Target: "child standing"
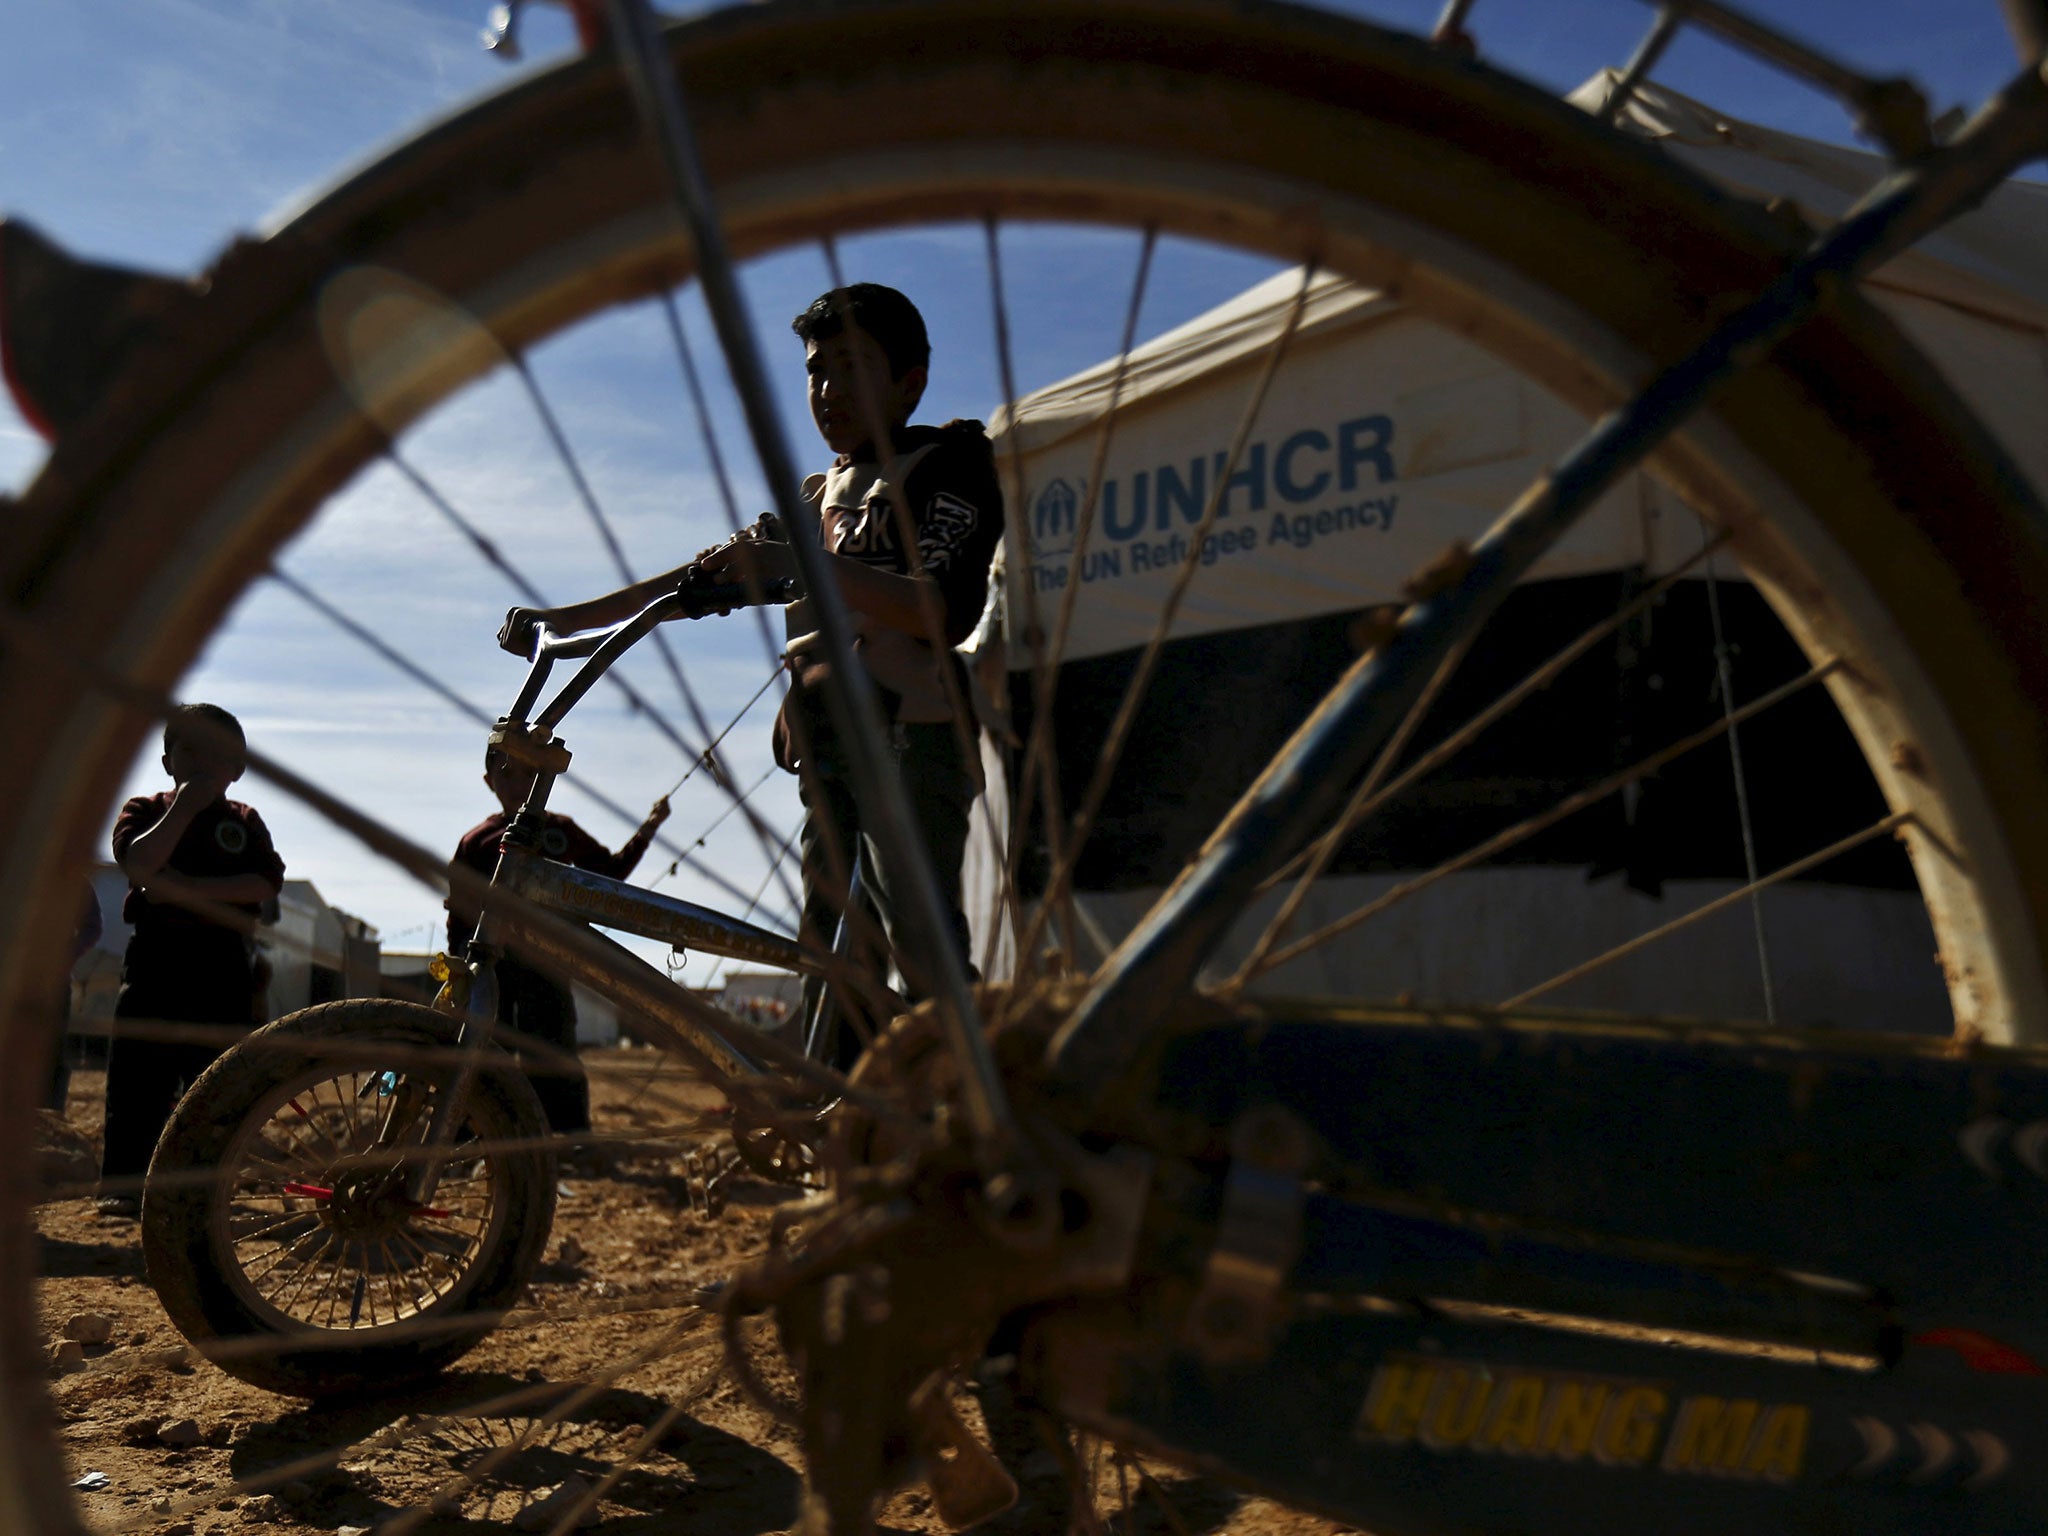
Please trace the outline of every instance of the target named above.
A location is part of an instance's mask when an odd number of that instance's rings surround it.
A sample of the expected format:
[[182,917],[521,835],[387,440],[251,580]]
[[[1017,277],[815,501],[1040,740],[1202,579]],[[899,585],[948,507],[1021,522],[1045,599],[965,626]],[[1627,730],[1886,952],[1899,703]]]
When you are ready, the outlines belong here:
[[[968,638],[981,614],[1005,515],[991,447],[979,422],[955,421],[939,427],[909,424],[927,383],[931,348],[923,318],[905,294],[879,284],[860,283],[820,295],[791,325],[805,348],[809,406],[819,434],[836,457],[830,470],[805,481],[804,496],[855,630],[855,649],[877,687],[890,731],[892,754],[947,907],[953,940],[965,959],[969,928],[962,909],[962,860],[980,766],[955,719],[955,700],[969,696],[953,647]],[[776,725],[776,761],[801,777],[804,905],[801,936],[810,946],[829,948],[845,892],[828,865],[829,847],[849,861],[858,849],[891,946],[901,955],[900,905],[873,839],[875,813],[855,791],[845,744],[837,740],[819,693],[825,667],[805,603],[789,609],[787,653],[795,682]],[[569,608],[510,611],[498,639],[507,650],[526,655],[536,622],[569,632],[615,623],[676,586],[687,568]],[[704,571],[739,590],[747,578],[770,583],[794,573],[793,555],[771,519],[700,559]],[[844,1029],[835,1056],[844,1065],[858,1052]],[[904,976],[912,998],[922,995],[921,976]],[[814,1005],[819,982],[806,982],[806,1014]]]
[[[247,805],[226,798],[226,790],[246,769],[246,740],[235,716],[213,704],[186,704],[173,711],[164,730],[162,763],[175,788],[126,802],[111,834],[114,860],[131,883],[122,914],[134,929],[123,962],[117,1020],[248,1028],[260,1021],[255,1003],[252,940],[257,919],[281,894],[284,866],[259,815]],[[138,1191],[159,1134],[182,1093],[223,1050],[219,1042],[120,1034],[111,1044],[108,1065],[100,1211],[117,1217],[137,1214]]]
[[[506,955],[497,962],[498,1021],[558,1051],[560,1059],[529,1078],[556,1135],[580,1135],[591,1128],[588,1083],[575,1058],[576,1011],[571,991],[555,979]],[[620,880],[631,874],[670,812],[664,796],[617,854],[610,851],[566,815],[548,811],[540,849],[545,858]],[[505,828],[533,787],[535,771],[510,762],[497,748],[486,753],[484,780],[502,807],[462,836],[453,860],[489,878],[494,873]],[[475,934],[478,913],[460,908],[449,902],[448,938],[451,951],[459,954]],[[594,1156],[582,1160],[600,1166],[603,1160]]]

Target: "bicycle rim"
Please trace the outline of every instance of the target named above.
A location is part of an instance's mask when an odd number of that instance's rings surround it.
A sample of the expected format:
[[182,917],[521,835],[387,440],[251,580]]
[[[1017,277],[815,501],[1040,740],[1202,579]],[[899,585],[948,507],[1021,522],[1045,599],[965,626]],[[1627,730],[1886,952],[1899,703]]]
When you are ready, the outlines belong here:
[[[247,1304],[281,1328],[374,1329],[421,1315],[453,1296],[469,1277],[469,1265],[509,1218],[488,1161],[457,1155],[436,1190],[430,1211],[386,1233],[375,1223],[322,1242],[320,1211],[335,1200],[336,1190],[318,1180],[353,1157],[357,1164],[377,1144],[383,1071],[361,1070],[338,1075],[316,1068],[274,1091],[253,1112],[223,1161],[235,1195],[215,1210],[213,1238],[233,1287]],[[464,1139],[491,1138],[491,1128],[472,1127]]]

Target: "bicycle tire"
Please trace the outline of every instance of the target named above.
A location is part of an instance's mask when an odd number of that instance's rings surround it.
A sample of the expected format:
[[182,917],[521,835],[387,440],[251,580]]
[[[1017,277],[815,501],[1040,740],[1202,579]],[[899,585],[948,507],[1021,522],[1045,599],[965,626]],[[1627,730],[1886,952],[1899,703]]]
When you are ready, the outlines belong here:
[[[530,1146],[549,1129],[533,1088],[501,1053],[493,1053],[475,1079],[467,1125],[475,1139],[505,1148],[475,1160],[487,1169],[488,1220],[456,1276],[427,1303],[383,1325],[324,1327],[286,1314],[255,1287],[229,1230],[247,1169],[240,1153],[288,1103],[304,1122],[305,1085],[340,1072],[374,1081],[385,1073],[377,1048],[390,1046],[392,1066],[412,1078],[444,1083],[455,1069],[445,1056],[459,1045],[455,1021],[414,1004],[366,998],[325,1004],[274,1021],[222,1055],[181,1100],[158,1142],[143,1200],[141,1233],[148,1280],[179,1330],[223,1370],[265,1390],[313,1398],[400,1385],[434,1375],[479,1343],[518,1299],[542,1259],[552,1222],[556,1188],[554,1158]],[[325,1246],[334,1233],[318,1208],[299,1197],[308,1212],[295,1219]],[[343,1044],[358,1065],[343,1068],[323,1043]],[[310,1176],[339,1160],[324,1156],[306,1167]],[[358,1302],[366,1291],[360,1272],[354,1286]]]
[[[1145,223],[1262,250],[1398,288],[1589,412],[1607,405],[1698,336],[1724,297],[1757,290],[1797,246],[1796,233],[1527,85],[1375,28],[1276,5],[894,0],[750,7],[676,27],[669,36],[737,251],[750,254],[817,231],[982,214]],[[318,296],[338,265],[390,266],[450,296],[517,348],[596,308],[681,280],[690,268],[632,116],[607,63],[583,60],[525,82],[427,131],[257,243],[230,250],[202,295],[179,308],[22,497],[0,575],[15,610],[97,670],[167,689],[262,563],[384,440],[334,382],[319,341]],[[1960,1023],[1994,1037],[2042,1038],[2048,922],[2048,660],[2038,642],[2039,593],[2048,589],[2041,514],[1988,438],[1888,321],[1848,293],[1729,390],[1654,462],[1694,505],[1741,533],[1741,556],[1805,646],[1850,659],[1832,688],[1891,803],[1920,815],[1914,850],[1942,941]],[[39,654],[11,645],[0,659],[0,704],[27,749],[0,763],[0,998],[32,997],[38,956],[59,951],[66,903],[36,900],[74,875],[147,722],[122,704],[75,688]],[[69,1528],[40,1393],[10,1393],[0,1444],[0,1519],[15,1529]],[[19,1376],[33,1341],[25,1194],[12,1186],[0,1198],[0,1327]],[[415,406],[463,381],[454,368],[424,382]],[[1972,851],[1967,872],[1942,863],[1940,844]],[[844,79],[853,54],[883,63]]]

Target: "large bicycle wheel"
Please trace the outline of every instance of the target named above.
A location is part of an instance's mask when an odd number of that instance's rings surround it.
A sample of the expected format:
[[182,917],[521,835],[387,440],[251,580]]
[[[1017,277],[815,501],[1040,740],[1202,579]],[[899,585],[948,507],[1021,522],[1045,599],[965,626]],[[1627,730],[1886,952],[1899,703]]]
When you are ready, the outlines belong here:
[[142,1233],[149,1280],[179,1329],[225,1370],[266,1389],[308,1396],[400,1385],[431,1375],[473,1347],[519,1298],[548,1241],[555,1201],[553,1159],[532,1145],[547,1134],[546,1120],[527,1080],[498,1055],[485,1062],[432,1192],[423,1203],[411,1194],[437,1097],[448,1091],[460,1062],[454,1021],[414,1005],[366,1000],[329,1004],[279,1020],[223,1055],[182,1100],[159,1141],[143,1203]]
[[[1536,90],[1373,28],[1277,7],[926,3],[746,9],[677,28],[670,38],[735,248],[743,254],[910,220],[1053,219],[1138,225],[1229,243],[1390,288],[1588,413],[1614,402],[1687,347],[1722,297],[1757,292],[1794,251],[1796,235]],[[540,77],[437,127],[332,193],[269,240],[236,253],[141,357],[23,498],[3,573],[15,616],[97,674],[168,688],[263,562],[403,424],[491,360],[461,351],[399,367],[374,424],[330,368],[322,326],[389,271],[445,296],[512,348],[688,276],[692,263],[612,68],[591,60]],[[1873,308],[1849,293],[1720,396],[1655,458],[1657,470],[1718,528],[1808,655],[1840,660],[1826,682],[1907,837],[1960,1024],[1991,1039],[2039,1040],[2048,1029],[2042,957],[2048,929],[2048,674],[2033,620],[2048,570],[2035,508],[1946,388]],[[0,705],[26,749],[0,764],[5,997],[32,997],[37,956],[59,950],[65,903],[38,899],[70,877],[146,724],[109,695],[61,678],[44,652],[12,639],[0,661]],[[3,1513],[25,1530],[61,1522],[38,1393],[10,1394]],[[14,1360],[29,1347],[23,1192],[8,1189],[0,1318]],[[846,57],[886,61],[849,79]]]

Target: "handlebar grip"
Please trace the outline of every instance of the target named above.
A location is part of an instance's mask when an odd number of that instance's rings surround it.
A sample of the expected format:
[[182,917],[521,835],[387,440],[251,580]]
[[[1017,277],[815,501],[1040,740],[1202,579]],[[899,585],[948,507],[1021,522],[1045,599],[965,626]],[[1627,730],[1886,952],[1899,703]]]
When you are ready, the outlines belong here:
[[677,587],[676,594],[684,609],[684,616],[693,618],[725,613],[748,606],[788,603],[796,597],[796,581],[792,578],[780,578],[760,583],[753,591],[743,584],[713,583],[704,576],[699,564],[691,563]]

